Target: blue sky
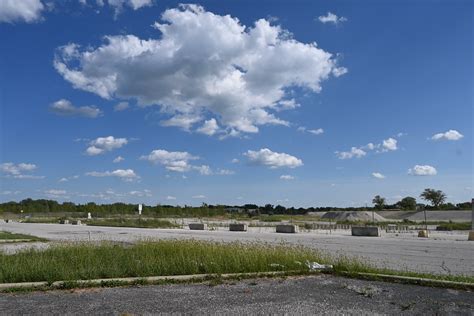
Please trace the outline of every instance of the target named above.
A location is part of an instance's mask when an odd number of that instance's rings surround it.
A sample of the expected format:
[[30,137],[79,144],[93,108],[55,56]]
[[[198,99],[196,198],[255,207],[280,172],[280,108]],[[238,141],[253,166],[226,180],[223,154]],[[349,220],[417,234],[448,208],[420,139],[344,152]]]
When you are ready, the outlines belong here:
[[66,1],[28,0],[20,8],[17,1],[0,0],[0,37],[3,43],[0,58],[1,114],[0,157],[0,201],[20,200],[24,198],[50,198],[63,201],[108,203],[118,201],[152,204],[250,203],[295,206],[350,206],[370,204],[373,196],[379,193],[393,203],[405,196],[417,196],[427,187],[444,190],[452,202],[468,201],[473,195],[472,143],[473,101],[473,5],[471,1],[363,1],[261,1],[203,1],[184,6],[172,1],[125,0],[119,1],[74,0]]

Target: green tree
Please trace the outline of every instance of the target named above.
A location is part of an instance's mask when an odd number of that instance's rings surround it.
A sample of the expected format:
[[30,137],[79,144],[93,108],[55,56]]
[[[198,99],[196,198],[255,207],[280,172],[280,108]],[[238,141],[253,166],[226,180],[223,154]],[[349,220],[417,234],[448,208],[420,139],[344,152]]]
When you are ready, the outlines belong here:
[[427,188],[420,195],[421,198],[431,203],[433,207],[437,208],[446,201],[446,194],[440,190],[438,190]]
[[416,204],[417,206],[416,199],[413,197],[409,197],[409,196],[404,198],[397,203],[400,208],[404,210],[416,210]]
[[377,210],[382,210],[385,204],[385,198],[384,198],[379,195],[377,195],[373,198],[372,202]]

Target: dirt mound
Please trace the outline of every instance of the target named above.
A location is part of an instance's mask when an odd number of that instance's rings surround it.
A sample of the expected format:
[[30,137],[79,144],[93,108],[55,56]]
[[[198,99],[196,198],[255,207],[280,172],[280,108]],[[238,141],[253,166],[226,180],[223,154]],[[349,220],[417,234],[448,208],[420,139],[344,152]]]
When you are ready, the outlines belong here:
[[366,211],[332,211],[324,214],[321,218],[324,219],[328,219],[336,221],[357,221],[370,222],[373,220],[376,222],[382,222],[388,220],[376,213],[374,213],[374,218],[372,218],[372,212]]

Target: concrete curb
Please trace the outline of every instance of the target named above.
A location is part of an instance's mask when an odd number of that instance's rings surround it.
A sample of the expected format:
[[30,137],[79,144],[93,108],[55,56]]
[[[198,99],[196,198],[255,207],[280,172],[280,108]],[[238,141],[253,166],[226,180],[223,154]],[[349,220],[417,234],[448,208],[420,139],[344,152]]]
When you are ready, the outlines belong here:
[[[59,289],[71,283],[79,285],[94,286],[103,286],[109,283],[122,283],[119,285],[132,285],[138,282],[144,282],[150,284],[164,282],[170,282],[203,281],[215,278],[227,279],[244,278],[258,278],[297,275],[312,275],[321,273],[330,274],[335,274],[331,271],[325,270],[311,272],[305,271],[282,271],[264,272],[242,273],[216,274],[200,274],[186,275],[164,276],[136,277],[99,279],[86,280],[58,281],[51,283],[46,281],[36,282],[8,283],[0,283],[0,291],[4,291],[10,289]],[[442,280],[382,274],[357,272],[339,272],[338,274],[347,277],[374,280],[381,280],[391,282],[398,282],[426,286],[430,286],[450,288],[458,288],[470,290],[474,290],[474,283],[459,282]]]
[[256,277],[271,277],[288,275],[307,274],[317,274],[305,271],[274,271],[272,272],[235,273],[223,274],[204,274],[182,275],[139,277],[115,278],[84,280],[62,281],[56,281],[52,283],[46,281],[36,282],[6,283],[0,283],[0,291],[4,290],[13,289],[43,288],[47,287],[49,289],[60,288],[72,282],[79,285],[101,286],[105,283],[121,283],[125,285],[135,284],[137,282],[143,281],[147,283],[156,283],[168,281],[176,281],[180,282],[191,281],[203,281],[209,279],[216,278],[229,279],[241,277],[249,278]]
[[453,281],[433,279],[423,278],[404,276],[381,274],[374,273],[352,272],[340,272],[341,275],[351,277],[355,277],[367,279],[381,279],[385,281],[396,282],[400,282],[419,285],[428,286],[442,287],[455,288],[461,288],[465,289],[474,290],[474,283],[459,282]]
[[31,239],[2,239],[4,240],[0,240],[0,244],[3,243],[12,243],[27,242],[31,242],[35,240]]

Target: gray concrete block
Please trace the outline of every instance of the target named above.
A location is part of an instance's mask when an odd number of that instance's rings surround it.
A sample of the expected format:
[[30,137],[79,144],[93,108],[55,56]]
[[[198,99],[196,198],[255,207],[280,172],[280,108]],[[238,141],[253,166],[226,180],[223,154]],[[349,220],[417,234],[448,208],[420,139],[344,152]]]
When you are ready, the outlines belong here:
[[276,232],[279,233],[295,233],[299,232],[299,228],[297,225],[285,224],[279,224],[281,225],[276,225]]
[[190,223],[189,225],[189,229],[192,230],[207,230],[207,224],[201,223]]
[[470,231],[468,235],[468,241],[474,241],[474,231]]
[[247,231],[247,224],[234,223],[230,223],[232,224],[229,224],[229,231]]
[[81,220],[74,220],[73,222],[72,220],[72,225],[81,225]]
[[69,224],[69,220],[60,220],[60,224]]
[[352,236],[365,236],[376,237],[380,236],[379,232],[379,228],[376,226],[352,226]]

